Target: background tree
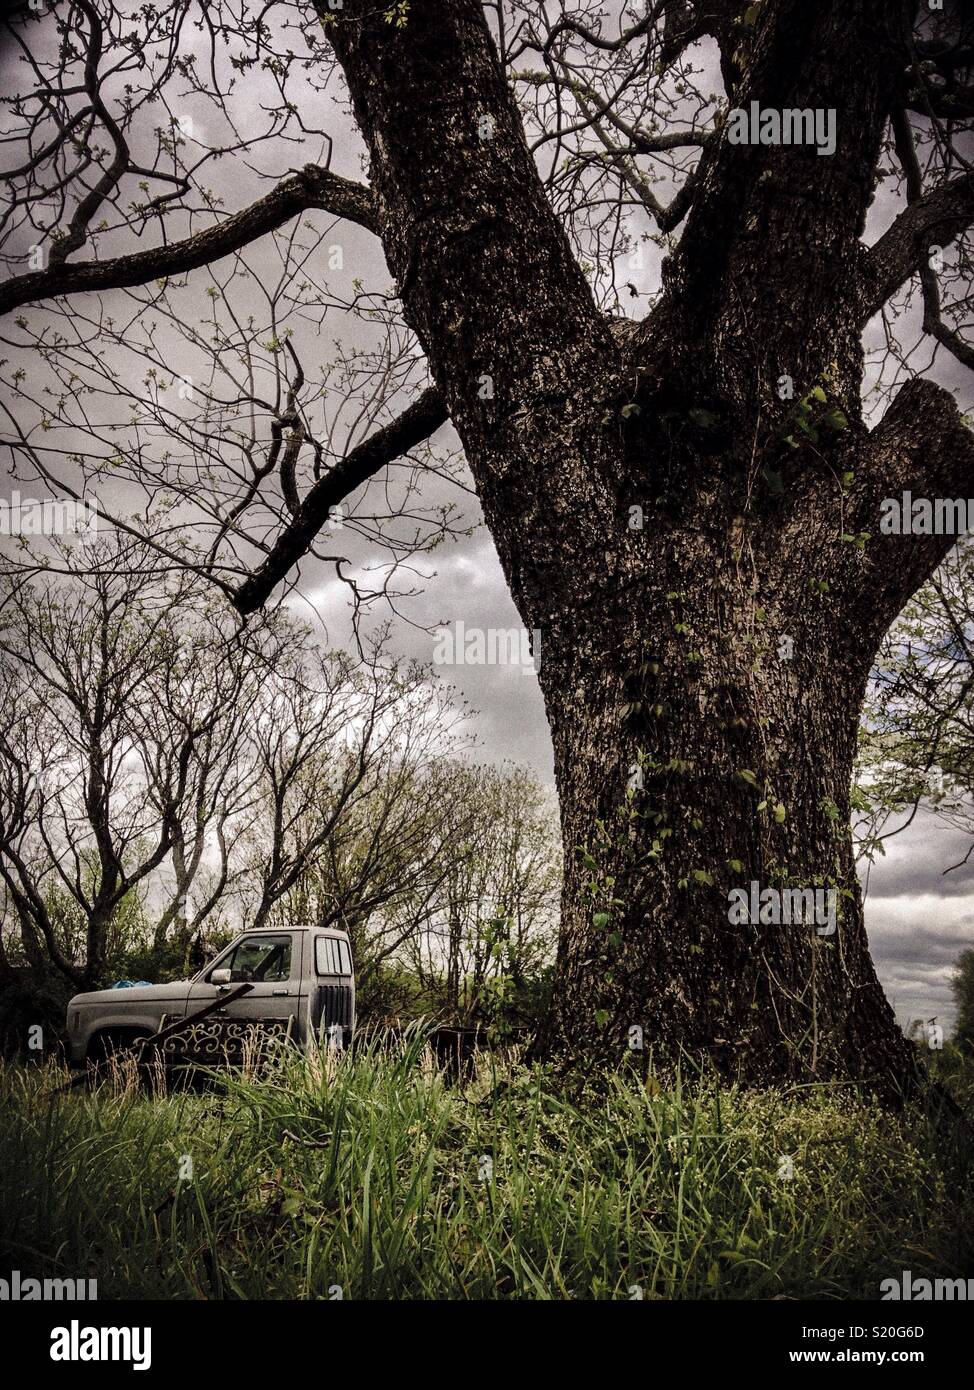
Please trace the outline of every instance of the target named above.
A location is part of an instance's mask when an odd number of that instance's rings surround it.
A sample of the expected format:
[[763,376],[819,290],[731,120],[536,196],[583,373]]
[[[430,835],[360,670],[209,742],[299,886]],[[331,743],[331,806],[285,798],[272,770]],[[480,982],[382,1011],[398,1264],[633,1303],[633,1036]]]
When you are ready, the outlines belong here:
[[[167,943],[180,958],[226,889],[229,873],[225,832],[228,819],[239,819],[252,793],[254,778],[241,756],[240,721],[291,638],[276,639],[272,627],[259,625],[241,643],[207,587],[186,571],[153,573],[137,563],[131,570],[111,539],[64,558],[73,576],[29,584],[8,575],[0,621],[0,676],[4,695],[0,732],[0,874],[16,910],[27,959],[37,966],[43,956],[78,988],[93,988],[105,975],[120,908],[141,899],[164,865],[172,870],[154,934],[157,951]],[[192,911],[188,900],[213,840],[219,848],[216,882]]]
[[886,840],[910,827],[921,810],[970,838],[971,847],[958,863],[944,863],[945,873],[966,863],[974,846],[974,639],[974,552],[966,539],[954,549],[928,583],[913,596],[882,642],[867,697],[860,736],[857,834],[864,855],[883,851]]
[[[504,1002],[508,1014],[536,1020],[544,971],[553,958],[560,861],[551,801],[535,778],[519,767],[501,770],[442,755],[418,761],[400,757],[377,782],[358,819],[350,815],[347,826],[324,845],[297,886],[281,900],[273,915],[274,922],[313,921],[344,927],[352,936],[359,1004],[363,1017],[386,1020],[424,1014],[467,1023],[485,1015],[494,1004]],[[510,1001],[497,999],[503,989],[510,991]]]
[[250,732],[261,806],[248,837],[249,888],[252,904],[246,908],[247,924],[258,929],[272,920],[307,920],[302,914],[311,911],[319,925],[336,925],[352,932],[392,899],[410,893],[448,851],[449,840],[462,828],[464,812],[452,790],[460,775],[450,760],[464,744],[456,729],[465,712],[453,704],[450,692],[431,681],[427,668],[387,666],[380,644],[359,665],[339,655],[325,659],[306,651],[291,669],[277,669],[256,702]]
[[[869,958],[848,824],[858,714],[873,658],[890,622],[951,548],[950,537],[877,535],[880,503],[887,495],[963,495],[974,463],[974,443],[950,393],[914,371],[938,355],[971,366],[966,289],[974,198],[970,17],[959,4],[935,12],[910,0],[655,2],[644,8],[421,0],[393,5],[163,6],[132,19],[104,0],[81,0],[13,30],[21,76],[8,103],[8,144],[19,143],[5,224],[12,270],[0,308],[55,304],[16,320],[16,352],[73,349],[62,323],[81,295],[143,286],[117,299],[135,323],[202,324],[202,295],[220,301],[222,282],[190,274],[270,240],[300,260],[295,218],[339,218],[377,236],[395,287],[354,280],[344,306],[403,349],[376,361],[363,397],[383,396],[366,439],[324,438],[301,410],[304,351],[286,345],[328,307],[310,276],[294,281],[286,326],[274,306],[264,344],[276,391],[232,385],[185,458],[147,441],[141,413],[108,419],[89,353],[56,388],[11,376],[10,446],[18,473],[70,492],[119,470],[119,497],[152,493],[150,533],[172,564],[191,513],[203,527],[194,559],[247,615],[265,603],[348,500],[405,457],[407,485],[448,461],[422,445],[450,419],[524,625],[542,634],[541,684],[553,738],[566,860],[556,990],[535,1054],[619,1062],[635,1022],[662,1059],[691,1050],[746,1081],[860,1076],[898,1085],[911,1060]],[[837,937],[727,923],[728,889],[751,882],[834,886],[844,902]],[[728,111],[759,106],[835,113],[836,149],[730,142]],[[620,316],[618,253],[665,249],[658,287],[632,318]],[[226,151],[251,181],[276,161],[277,183],[227,214],[209,182]],[[369,186],[334,172],[326,116],[347,145],[346,94],[369,165]],[[250,374],[254,328],[224,304],[211,337]],[[277,93],[262,128],[242,129],[242,73]],[[868,246],[863,234],[878,182],[895,188]],[[118,349],[117,318],[88,297],[93,324]],[[878,315],[883,358],[865,369]],[[57,428],[76,440],[64,454],[51,449]],[[862,394],[878,388],[872,429]],[[293,172],[293,140],[312,161]],[[387,528],[402,538],[396,504]]]
[[954,1031],[954,1041],[965,1051],[969,1053],[974,1049],[974,949],[969,948],[962,952],[958,959],[956,971],[952,981],[952,989],[957,1009],[957,1016]]
[[561,862],[549,799],[537,781],[523,769],[466,768],[462,780],[462,796],[475,811],[459,851],[445,867],[425,929],[411,936],[407,958],[428,997],[447,1018],[465,1024],[481,1021],[536,1023],[557,938],[557,907],[561,878]]

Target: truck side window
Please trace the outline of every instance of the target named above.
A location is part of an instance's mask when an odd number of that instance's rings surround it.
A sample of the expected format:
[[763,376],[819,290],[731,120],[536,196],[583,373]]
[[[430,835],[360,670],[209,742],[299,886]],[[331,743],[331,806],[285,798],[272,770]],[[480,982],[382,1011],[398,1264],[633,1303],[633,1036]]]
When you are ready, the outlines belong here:
[[247,938],[238,945],[231,955],[222,964],[231,971],[231,982],[281,982],[289,979],[291,968],[291,937],[268,936]]
[[351,972],[344,962],[344,956],[340,953],[340,949],[345,952],[344,944],[332,937],[317,937],[315,943],[316,970],[319,975],[338,974],[346,974]]

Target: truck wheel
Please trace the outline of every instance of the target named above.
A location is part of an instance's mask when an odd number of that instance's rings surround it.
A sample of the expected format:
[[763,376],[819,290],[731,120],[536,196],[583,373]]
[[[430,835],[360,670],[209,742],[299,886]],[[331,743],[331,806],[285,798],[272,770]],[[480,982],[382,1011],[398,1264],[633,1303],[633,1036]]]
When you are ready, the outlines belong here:
[[113,1030],[96,1034],[90,1041],[85,1059],[101,1070],[117,1054],[127,1051],[138,1039],[151,1036],[149,1032],[143,1029]]

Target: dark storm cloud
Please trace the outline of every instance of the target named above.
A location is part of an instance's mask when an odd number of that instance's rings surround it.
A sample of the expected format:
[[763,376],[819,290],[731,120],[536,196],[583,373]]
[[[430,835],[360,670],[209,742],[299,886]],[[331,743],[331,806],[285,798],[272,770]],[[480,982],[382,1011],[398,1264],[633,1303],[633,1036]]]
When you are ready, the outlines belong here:
[[920,815],[910,828],[887,842],[887,854],[869,869],[865,917],[870,944],[881,982],[901,1019],[937,1016],[942,1023],[952,1023],[955,1013],[949,980],[960,951],[974,945],[974,866],[970,865],[944,873],[965,856],[971,840],[961,832],[938,824],[931,815]]

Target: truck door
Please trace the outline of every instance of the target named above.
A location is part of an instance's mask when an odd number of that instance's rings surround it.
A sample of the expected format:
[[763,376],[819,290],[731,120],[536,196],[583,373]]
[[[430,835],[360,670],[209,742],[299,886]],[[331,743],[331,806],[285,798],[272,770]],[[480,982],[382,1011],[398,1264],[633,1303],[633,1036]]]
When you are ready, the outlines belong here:
[[[241,983],[248,982],[254,986],[249,993],[233,1001],[200,1024],[201,1038],[212,1018],[217,1026],[207,1031],[232,1043],[240,1037],[242,1029],[234,1026],[258,1023],[272,1036],[291,1036],[297,1041],[300,1003],[301,942],[297,933],[266,931],[246,934],[213,963],[189,991],[186,1012],[191,1013],[227,993]],[[230,970],[230,983],[216,985],[209,978],[216,972]]]

